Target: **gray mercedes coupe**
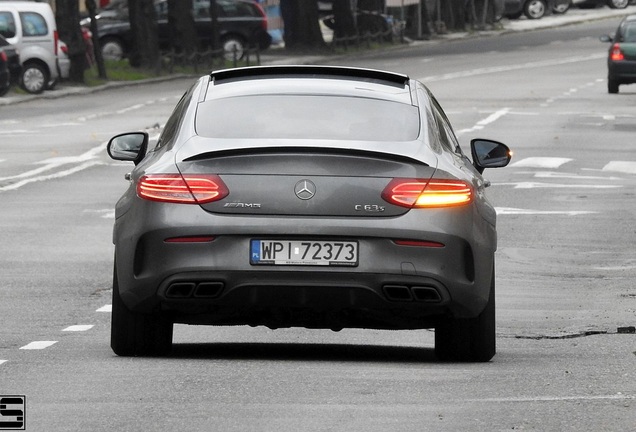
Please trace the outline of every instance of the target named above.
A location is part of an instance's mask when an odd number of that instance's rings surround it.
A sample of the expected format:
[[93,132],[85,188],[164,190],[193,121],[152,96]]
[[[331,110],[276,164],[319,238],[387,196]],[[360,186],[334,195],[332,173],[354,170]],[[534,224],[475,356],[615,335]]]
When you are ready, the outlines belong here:
[[425,85],[402,74],[368,69],[325,66],[266,66],[221,70],[199,78],[181,98],[152,149],[145,131],[117,135],[108,142],[108,154],[115,160],[134,162],[129,188],[116,205],[111,347],[120,356],[169,354],[174,323],[331,329],[356,328],[387,329],[435,329],[435,353],[441,361],[489,361],[495,354],[495,288],[496,212],[484,194],[489,183],[481,175],[484,169],[507,166],[512,154],[504,144],[483,138],[471,141],[471,160],[464,153],[442,108]]

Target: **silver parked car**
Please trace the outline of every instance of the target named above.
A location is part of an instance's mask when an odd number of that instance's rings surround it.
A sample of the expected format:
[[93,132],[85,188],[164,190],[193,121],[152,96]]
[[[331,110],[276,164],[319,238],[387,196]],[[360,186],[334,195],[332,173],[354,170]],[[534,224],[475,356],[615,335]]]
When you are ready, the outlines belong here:
[[489,361],[495,353],[495,288],[496,212],[486,198],[483,169],[507,166],[511,153],[506,145],[482,138],[471,141],[472,161],[464,154],[440,105],[424,85],[401,74],[374,70],[323,66],[276,66],[221,70],[202,77],[185,93],[167,122],[157,144],[147,152],[148,135],[141,131],[113,136],[107,147],[112,159],[135,162],[130,186],[116,206],[111,346],[118,355],[166,354],[171,348],[173,323],[321,328],[435,329],[435,350],[441,360]]

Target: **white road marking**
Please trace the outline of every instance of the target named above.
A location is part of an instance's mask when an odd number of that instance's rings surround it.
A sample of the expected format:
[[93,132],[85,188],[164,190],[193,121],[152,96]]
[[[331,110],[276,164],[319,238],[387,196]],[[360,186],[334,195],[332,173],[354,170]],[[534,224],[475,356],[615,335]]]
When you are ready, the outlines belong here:
[[103,165],[103,163],[99,161],[90,161],[67,170],[58,172],[53,174],[26,179],[13,184],[7,185],[9,186],[0,187],[0,192],[4,191],[13,190],[17,189],[27,184],[35,182],[43,181],[65,177],[96,165]]
[[607,53],[598,53],[586,56],[577,56],[573,57],[541,61],[529,62],[519,64],[499,66],[484,68],[480,68],[457,72],[419,78],[417,79],[425,83],[434,81],[451,80],[461,78],[466,78],[481,75],[486,75],[496,73],[530,69],[581,62],[598,60],[606,57]]
[[96,312],[100,312],[111,313],[112,311],[112,305],[108,304],[96,310]]
[[496,207],[495,210],[498,215],[562,215],[573,216],[591,214],[599,213],[598,212],[588,211],[554,211],[538,210],[524,209],[514,208],[500,207]]
[[513,167],[527,167],[549,169],[554,169],[558,168],[574,159],[569,158],[547,157],[529,157],[512,163],[510,166]]
[[87,213],[100,214],[101,219],[102,218],[109,219],[114,219],[115,215],[115,213],[114,209],[107,209],[93,210],[87,209],[82,212]]
[[8,360],[0,360],[0,365],[2,365],[4,363],[8,362]]
[[58,342],[56,341],[34,341],[20,348],[20,349],[27,350],[38,350],[48,348]]
[[486,118],[481,120],[475,124],[472,128],[460,130],[456,132],[458,136],[467,133],[482,129],[489,124],[494,122],[498,119],[507,114],[510,110],[510,108],[504,108],[492,114]]
[[636,162],[630,161],[612,161],[605,165],[602,170],[604,171],[623,172],[623,173],[636,174]]
[[515,189],[520,189],[551,188],[557,189],[572,188],[595,189],[601,189],[622,188],[622,185],[605,185],[575,184],[559,184],[553,183],[531,182],[513,182],[509,183],[494,183],[497,185],[514,186]]
[[132,111],[137,110],[142,108],[147,105],[145,104],[138,104],[116,111],[117,114],[123,114]]
[[564,179],[587,180],[613,180],[615,181],[623,179],[619,177],[587,176],[580,175],[568,173],[550,172],[537,172],[533,174],[535,178],[555,178]]
[[70,332],[78,332],[85,331],[89,330],[95,326],[93,325],[74,325],[66,328],[61,331]]
[[499,403],[504,402],[550,402],[573,401],[585,401],[608,400],[632,400],[636,399],[636,396],[632,395],[619,394],[613,395],[582,396],[546,396],[499,398],[494,398],[472,399],[469,401],[476,402],[495,402]]
[[101,144],[78,156],[60,157],[50,158],[34,163],[37,165],[43,165],[42,167],[16,175],[7,177],[0,177],[0,181],[28,178],[59,167],[68,164],[74,164],[89,161],[97,157],[99,153],[104,151],[105,145]]

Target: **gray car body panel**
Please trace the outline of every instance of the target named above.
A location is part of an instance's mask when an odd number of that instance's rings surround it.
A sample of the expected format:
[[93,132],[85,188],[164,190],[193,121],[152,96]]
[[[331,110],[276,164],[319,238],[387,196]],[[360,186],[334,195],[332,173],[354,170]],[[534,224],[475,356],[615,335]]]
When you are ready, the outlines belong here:
[[[297,326],[327,328],[357,327],[378,328],[431,328],[444,316],[467,318],[478,316],[488,302],[497,243],[495,210],[485,197],[483,179],[458,148],[455,152],[442,149],[427,124],[426,112],[431,109],[426,88],[415,81],[408,82],[412,101],[423,112],[419,139],[403,144],[398,151],[386,151],[386,142],[303,140],[237,140],[198,137],[195,126],[197,107],[213,90],[209,76],[202,78],[190,89],[176,110],[180,119],[131,174],[131,186],[117,204],[113,237],[120,295],[128,309],[139,312],[162,312],[171,314],[174,322],[205,324],[245,324],[275,327]],[[346,240],[358,242],[359,261],[356,267],[266,266],[249,264],[251,239]],[[230,195],[220,202],[204,205],[163,203],[139,199],[134,188],[138,178],[150,173],[217,173],[230,189]],[[380,193],[393,177],[433,177],[465,180],[473,185],[475,199],[471,204],[456,208],[405,209],[381,200]],[[308,211],[292,199],[293,184],[306,178],[325,190],[325,198]],[[216,295],[207,297],[169,298],[167,291],[176,284],[218,284],[223,288]],[[434,301],[387,298],[386,287],[431,288],[440,296]],[[383,205],[390,210],[385,213],[355,214],[355,204]],[[214,240],[198,243],[169,243],[168,238],[210,235]],[[440,243],[445,247],[400,246],[394,241],[402,239]],[[258,208],[251,206],[222,207],[225,203],[262,204]],[[339,156],[357,163],[329,164]],[[249,173],[249,157],[254,154],[262,156],[253,158],[254,172]],[[263,184],[273,186],[274,194],[258,188]],[[315,158],[317,165],[303,159],[303,155]],[[365,173],[361,166],[367,165],[370,171]],[[290,166],[295,157],[300,162]]]

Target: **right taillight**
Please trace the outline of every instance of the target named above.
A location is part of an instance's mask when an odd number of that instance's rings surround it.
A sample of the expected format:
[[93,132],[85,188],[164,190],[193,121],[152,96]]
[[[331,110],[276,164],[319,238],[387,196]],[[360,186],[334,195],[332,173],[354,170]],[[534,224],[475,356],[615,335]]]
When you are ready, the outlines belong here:
[[615,43],[612,47],[611,51],[610,52],[610,59],[613,61],[620,61],[624,60],[624,54],[621,49],[619,44]]
[[409,208],[434,208],[459,206],[469,204],[473,198],[473,190],[470,184],[461,180],[439,179],[432,179],[428,180],[418,179],[393,179],[385,189],[382,194],[383,199],[392,204]]
[[188,204],[202,204],[220,200],[229,194],[229,191],[218,175],[194,175],[190,174],[186,175],[174,174],[149,174],[141,177],[138,182],[136,188],[138,196],[144,199],[153,201]]
[[1,51],[0,54],[0,59],[1,59],[5,62],[9,61],[8,60],[8,58],[5,52],[3,51]]

